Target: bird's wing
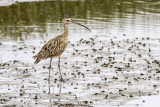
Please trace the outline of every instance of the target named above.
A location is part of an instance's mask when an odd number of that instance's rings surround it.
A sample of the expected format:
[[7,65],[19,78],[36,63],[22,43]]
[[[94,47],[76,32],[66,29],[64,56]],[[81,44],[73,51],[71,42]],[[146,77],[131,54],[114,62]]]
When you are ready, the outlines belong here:
[[65,44],[63,40],[59,37],[56,37],[56,38],[49,40],[42,48],[39,53],[35,56],[34,57],[34,58],[38,58],[45,59],[49,57],[53,57],[56,56],[65,50],[67,44]]

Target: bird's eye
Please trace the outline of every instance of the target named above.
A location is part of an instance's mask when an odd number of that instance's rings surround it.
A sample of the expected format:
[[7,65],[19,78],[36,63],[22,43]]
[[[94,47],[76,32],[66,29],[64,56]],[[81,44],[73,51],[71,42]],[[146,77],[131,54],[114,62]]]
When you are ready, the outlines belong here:
[[69,21],[71,20],[66,20]]

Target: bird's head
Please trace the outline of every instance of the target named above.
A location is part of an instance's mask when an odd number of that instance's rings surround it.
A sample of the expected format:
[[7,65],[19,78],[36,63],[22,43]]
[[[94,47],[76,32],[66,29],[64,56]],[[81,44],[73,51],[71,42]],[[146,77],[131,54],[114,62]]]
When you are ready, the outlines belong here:
[[76,24],[84,27],[90,31],[91,33],[91,30],[87,27],[79,23],[73,21],[69,18],[64,18],[63,21],[64,26],[65,25],[68,24],[66,25],[72,24]]
[[71,24],[72,20],[69,18],[64,18],[63,20],[63,24]]

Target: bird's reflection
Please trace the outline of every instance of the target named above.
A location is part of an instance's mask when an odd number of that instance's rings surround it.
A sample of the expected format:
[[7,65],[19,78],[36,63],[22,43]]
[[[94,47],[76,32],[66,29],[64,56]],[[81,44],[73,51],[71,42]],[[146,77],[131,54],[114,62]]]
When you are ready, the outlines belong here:
[[[60,102],[61,100],[61,95],[62,85],[64,85],[60,83],[56,88],[53,84],[52,86],[50,82],[48,82],[48,87],[49,101],[49,105],[50,107],[54,107],[55,106],[55,102]],[[58,92],[57,93],[57,91],[58,91]],[[57,96],[58,96],[58,97],[57,98]]]

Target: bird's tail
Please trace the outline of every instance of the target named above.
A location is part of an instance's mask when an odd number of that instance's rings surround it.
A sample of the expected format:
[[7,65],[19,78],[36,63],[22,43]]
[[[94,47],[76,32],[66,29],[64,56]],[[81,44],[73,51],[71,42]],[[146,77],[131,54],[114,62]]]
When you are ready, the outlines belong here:
[[37,58],[37,57],[36,55],[31,58],[35,59]]
[[39,63],[41,60],[41,58],[40,57],[36,57],[38,56],[36,55],[32,57],[35,59],[36,59],[34,63],[35,64]]
[[39,63],[41,60],[41,58],[37,58],[34,63],[35,64]]

